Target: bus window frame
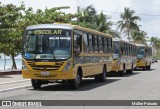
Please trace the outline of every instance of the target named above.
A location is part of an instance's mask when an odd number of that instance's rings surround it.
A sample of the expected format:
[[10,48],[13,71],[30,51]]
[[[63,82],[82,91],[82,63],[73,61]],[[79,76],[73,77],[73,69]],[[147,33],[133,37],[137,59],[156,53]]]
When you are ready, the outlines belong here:
[[[82,35],[83,39],[82,37],[83,41],[83,46],[82,44],[83,48],[82,46],[83,50],[84,53],[89,53],[89,37],[87,33],[88,32],[83,32],[83,37]],[[84,45],[84,41],[85,43],[84,38],[86,37],[87,39],[87,43],[85,47]],[[85,50],[86,48],[86,52]],[[85,37],[85,35],[86,35],[86,36]]]
[[[72,42],[73,46],[73,54],[75,57],[79,57],[77,56],[81,54],[83,50],[81,49],[83,49],[82,46],[83,48],[82,41],[83,39],[82,38],[83,36],[83,31],[77,29],[73,30],[73,44]],[[74,54],[76,53],[74,52],[78,49],[75,50],[74,39],[75,39],[75,35],[82,37],[80,38],[81,40],[79,41],[81,41],[79,49],[79,53]],[[75,31],[80,31],[82,34],[76,34]],[[77,52],[78,52],[78,51],[77,50]]]

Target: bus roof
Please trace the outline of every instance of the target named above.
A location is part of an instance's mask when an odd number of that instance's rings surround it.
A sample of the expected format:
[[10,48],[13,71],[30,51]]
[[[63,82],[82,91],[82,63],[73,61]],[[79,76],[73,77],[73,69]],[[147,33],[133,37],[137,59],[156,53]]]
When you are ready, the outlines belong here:
[[113,41],[121,41],[121,39],[117,38],[113,38]]
[[74,29],[78,29],[86,32],[90,32],[94,34],[98,34],[112,38],[112,35],[104,33],[94,30],[79,26],[75,25],[67,24],[39,24],[35,25],[32,25],[27,27],[26,30],[39,29],[52,28],[65,29],[69,29],[73,30]]
[[122,42],[133,45],[135,45],[135,43],[126,41],[118,38],[113,38],[113,41],[117,41]]
[[66,29],[73,29],[73,26],[72,26],[68,24],[38,24],[36,25],[32,25],[27,27],[26,30],[35,29],[41,29],[44,28],[42,29],[49,28],[53,28]]
[[143,47],[147,46],[144,44],[137,44],[136,42],[136,46]]
[[137,47],[142,47],[153,48],[151,46],[143,44],[136,44]]

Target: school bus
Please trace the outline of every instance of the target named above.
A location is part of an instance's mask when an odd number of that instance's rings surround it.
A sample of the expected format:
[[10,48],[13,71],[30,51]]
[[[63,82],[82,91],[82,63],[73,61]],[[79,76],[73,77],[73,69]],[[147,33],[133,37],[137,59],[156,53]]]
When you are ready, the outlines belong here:
[[114,38],[113,41],[113,65],[110,73],[114,73],[115,72],[119,73],[120,76],[122,76],[126,73],[133,73],[133,71],[136,66],[136,45],[134,43],[125,41],[120,39]]
[[137,48],[137,53],[136,51],[137,59],[137,67],[135,68],[142,68],[144,70],[150,70],[151,69],[152,57],[152,47],[146,46],[148,45],[140,44],[136,44]]
[[52,82],[62,82],[69,83],[72,88],[77,88],[81,82],[83,77],[94,77],[96,81],[102,81],[102,82],[106,80],[106,73],[110,71],[112,64],[112,35],[106,34],[96,31],[78,26],[74,25],[66,24],[37,24],[39,25],[28,26],[23,37],[23,52],[22,54],[23,58],[22,73],[24,78],[30,78],[32,85],[34,89],[41,89],[42,84],[46,84]]

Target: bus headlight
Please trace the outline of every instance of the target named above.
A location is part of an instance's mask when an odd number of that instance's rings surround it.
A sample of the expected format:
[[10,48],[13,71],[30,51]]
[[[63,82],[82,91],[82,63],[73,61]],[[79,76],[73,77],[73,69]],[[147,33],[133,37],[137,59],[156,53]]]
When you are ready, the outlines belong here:
[[24,70],[28,70],[27,66],[23,60],[22,62],[22,69]]
[[68,61],[64,68],[64,71],[66,71],[70,69],[71,65],[71,61]]

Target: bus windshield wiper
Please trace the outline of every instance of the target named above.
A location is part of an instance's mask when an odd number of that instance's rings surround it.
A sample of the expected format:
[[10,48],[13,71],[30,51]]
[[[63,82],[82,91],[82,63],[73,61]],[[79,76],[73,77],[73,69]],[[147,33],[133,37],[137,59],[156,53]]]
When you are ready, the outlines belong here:
[[54,53],[52,53],[53,58],[55,61],[56,62],[57,62],[56,55],[55,57]]

